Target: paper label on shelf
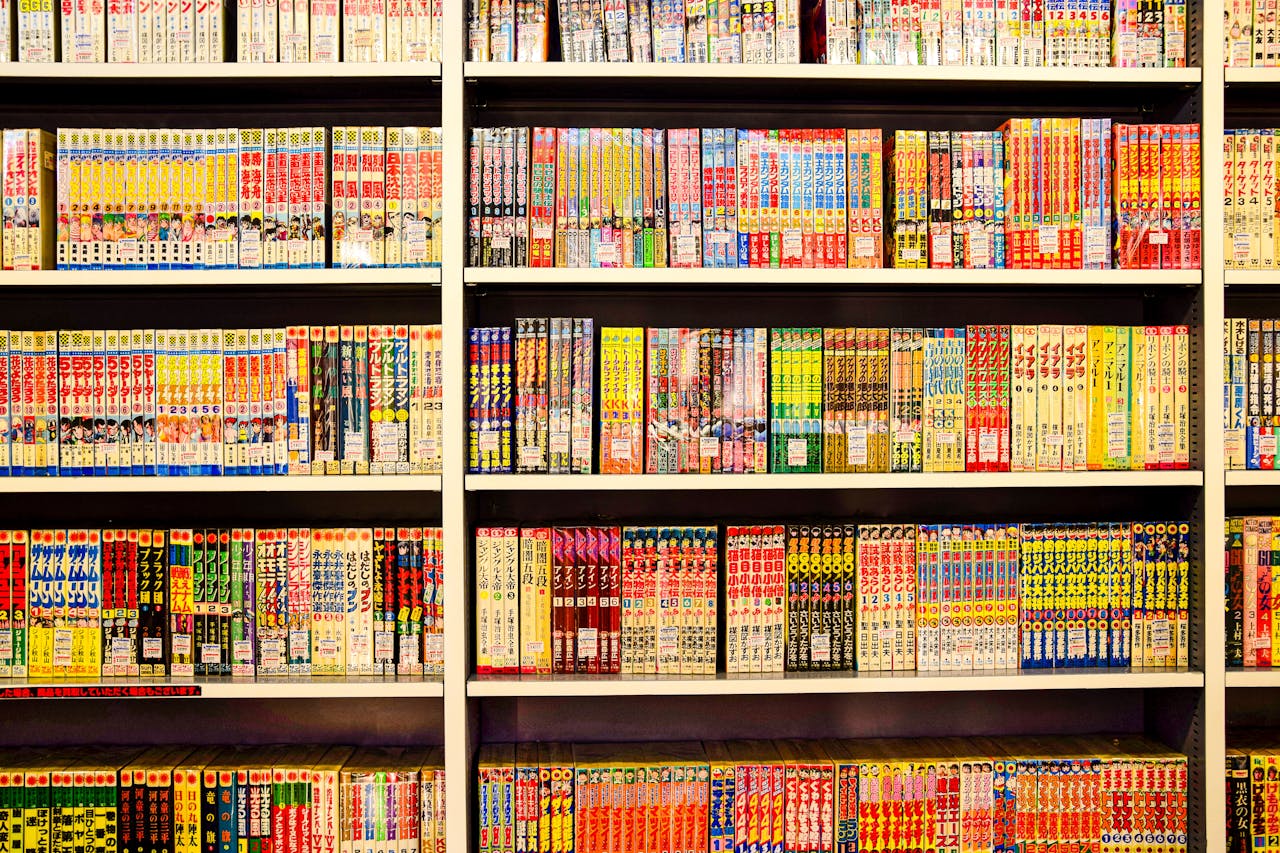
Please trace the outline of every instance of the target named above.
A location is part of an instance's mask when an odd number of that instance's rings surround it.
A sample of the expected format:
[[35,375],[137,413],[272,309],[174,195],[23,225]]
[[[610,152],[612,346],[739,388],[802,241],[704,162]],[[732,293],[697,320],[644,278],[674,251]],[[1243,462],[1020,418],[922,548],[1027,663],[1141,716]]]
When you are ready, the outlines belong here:
[[189,634],[174,634],[171,638],[171,645],[172,651],[175,656],[188,656],[192,654],[192,636]]
[[854,255],[859,258],[872,257],[875,255],[875,242],[873,237],[863,236],[855,237],[854,244]]
[[252,643],[250,640],[238,640],[234,642],[233,651],[234,661],[237,663],[252,663],[253,654]]
[[1157,658],[1165,657],[1170,653],[1171,637],[1170,624],[1168,619],[1156,619],[1151,624],[1150,634],[1152,655]]
[[555,453],[568,453],[570,448],[570,441],[569,434],[565,432],[554,432],[550,434],[549,442],[550,452]]
[[675,657],[678,653],[679,629],[677,626],[662,626],[658,632],[658,659]]
[[1169,241],[1169,236],[1168,232],[1161,230],[1159,231],[1153,230],[1148,232],[1148,240],[1151,245],[1159,245],[1157,246],[1167,245]]
[[493,251],[509,251],[511,247],[511,240],[509,236],[501,235],[495,235],[490,238],[490,246]]
[[[127,638],[112,638],[110,654],[112,664],[118,666],[131,664],[132,642]],[[6,657],[3,653],[3,649],[0,649],[0,658]]]
[[220,645],[216,643],[202,643],[200,646],[200,663],[207,664],[220,664]]
[[290,630],[288,634],[288,639],[289,653],[291,657],[304,657],[310,654],[310,635],[308,630]]
[[630,439],[620,439],[616,438],[611,441],[610,446],[611,450],[610,454],[612,459],[619,461],[631,461],[632,457],[632,444]]
[[715,458],[720,456],[720,445],[718,437],[712,436],[704,436],[699,439],[699,450],[701,458]]
[[979,436],[979,441],[978,454],[980,462],[994,462],[998,461],[998,456],[999,438],[998,434],[987,431],[982,431]]
[[1276,454],[1277,444],[1277,435],[1263,435],[1258,437],[1259,454],[1268,456]]
[[954,636],[956,651],[961,654],[965,654],[972,653],[974,649],[974,642],[972,633],[968,631],[957,631]]
[[1057,254],[1060,250],[1059,227],[1055,225],[1040,225],[1038,231],[1038,249],[1041,254]]
[[142,645],[142,660],[159,660],[162,658],[163,650],[162,640],[159,638],[143,638]]
[[1234,259],[1238,262],[1247,262],[1251,254],[1251,235],[1246,232],[1233,234],[1232,246]]
[[811,635],[810,648],[810,657],[812,662],[830,662],[831,658],[830,641],[830,633],[815,633]]
[[496,452],[499,450],[501,433],[496,430],[482,430],[479,435],[479,448],[481,452]]
[[800,228],[785,228],[782,234],[782,254],[787,257],[792,257],[801,255],[803,250],[802,231]]
[[1086,630],[1083,628],[1072,628],[1068,629],[1067,644],[1067,656],[1073,658],[1082,657],[1086,654]]
[[748,648],[756,649],[765,647],[765,636],[761,633],[752,633],[747,638],[746,644]]
[[538,446],[525,446],[520,448],[519,455],[519,464],[524,468],[540,466],[545,464],[545,460],[542,448]]
[[789,438],[787,441],[787,464],[791,466],[796,466],[805,465],[808,460],[808,440],[801,438]]
[[[318,648],[319,656],[325,658],[331,658],[337,655],[337,643],[335,638],[321,638],[318,644]],[[359,646],[364,645],[363,643],[357,642],[356,645]]]
[[946,431],[938,431],[935,436],[935,440],[940,444],[955,444],[957,441],[957,436],[955,433]]
[[1125,456],[1128,451],[1129,434],[1127,413],[1108,413],[1107,418],[1107,447],[1109,456]]
[[867,429],[864,425],[849,426],[846,438],[848,463],[856,465],[867,465],[868,452]]
[[540,655],[544,653],[545,647],[545,642],[538,640],[536,641],[528,641],[525,645],[525,655]]
[[1064,436],[1060,433],[1050,433],[1044,436],[1045,444],[1051,447],[1061,447],[1064,443]]
[[53,666],[58,667],[70,667],[72,660],[73,636],[72,629],[54,629]]
[[283,654],[282,649],[282,642],[278,638],[274,638],[263,641],[260,648],[262,663],[262,667],[272,669],[280,667]]
[[374,660],[378,662],[394,661],[394,656],[395,635],[393,631],[376,631],[374,635]]
[[13,654],[13,638],[11,629],[0,629],[0,660],[11,661]]
[[585,628],[579,628],[577,637],[578,657],[592,659],[597,658],[598,644],[598,629],[587,627]]

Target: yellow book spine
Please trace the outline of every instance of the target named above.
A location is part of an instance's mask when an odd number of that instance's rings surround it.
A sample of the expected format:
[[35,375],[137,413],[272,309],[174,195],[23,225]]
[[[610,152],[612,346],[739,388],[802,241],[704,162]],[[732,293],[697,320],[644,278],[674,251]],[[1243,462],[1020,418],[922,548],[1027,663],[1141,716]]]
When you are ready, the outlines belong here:
[[[1131,429],[1131,453],[1128,467],[1132,470],[1143,470],[1145,465],[1148,429],[1147,425],[1148,407],[1148,341],[1146,327],[1136,326],[1131,329],[1131,361],[1132,369],[1129,406]],[[1158,347],[1158,339],[1152,342]]]

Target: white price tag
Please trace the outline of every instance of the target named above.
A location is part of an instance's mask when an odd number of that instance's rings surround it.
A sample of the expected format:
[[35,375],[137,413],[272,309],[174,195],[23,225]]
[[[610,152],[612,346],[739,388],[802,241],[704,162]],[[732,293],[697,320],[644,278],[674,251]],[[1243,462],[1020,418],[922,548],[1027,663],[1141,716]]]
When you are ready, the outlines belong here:
[[689,265],[694,264],[700,261],[697,245],[697,241],[695,237],[687,235],[683,235],[676,238],[675,247],[675,262],[679,265]]
[[1104,264],[1107,260],[1108,250],[1106,239],[1106,229],[1101,226],[1085,226],[1083,233],[1083,247],[1084,259],[1087,264],[1096,266]]
[[394,660],[394,650],[395,636],[394,632],[384,630],[375,632],[374,639],[374,659],[378,662],[384,662]]
[[975,268],[985,268],[991,265],[991,237],[984,231],[976,231],[970,235],[970,263]]
[[933,233],[931,237],[930,245],[931,257],[938,260],[945,258],[949,261],[952,259],[952,242],[950,233]]
[[1273,435],[1264,435],[1259,437],[1258,446],[1259,444],[1259,454],[1269,456],[1275,455],[1277,447],[1277,436]]
[[[131,663],[132,651],[132,644],[128,638],[112,638],[111,643],[111,660],[112,664],[118,666],[127,665]],[[0,653],[0,657],[5,656]]]
[[318,651],[320,656],[330,658],[334,657],[337,653],[337,644],[335,639],[331,638],[322,638],[318,644]]
[[521,466],[527,468],[540,466],[544,464],[545,460],[542,449],[537,446],[526,446],[520,448],[519,455],[519,462]]
[[765,638],[763,634],[759,633],[752,633],[747,638],[746,647],[756,649],[763,648],[765,644]]
[[308,630],[290,630],[288,636],[289,653],[291,657],[305,657],[309,655],[310,651],[310,635]]
[[592,441],[590,437],[575,437],[572,441],[572,453],[575,457],[590,458],[592,449]]
[[1057,254],[1060,250],[1059,227],[1054,225],[1041,225],[1038,230],[1038,244],[1039,252],[1043,254]]
[[282,648],[282,642],[278,639],[271,639],[262,641],[261,648],[261,652],[262,666],[271,669],[278,668],[281,664],[281,660],[283,655]]
[[632,443],[630,439],[618,439],[616,438],[611,441],[611,458],[618,461],[632,461]]
[[940,444],[944,444],[951,445],[957,443],[957,436],[955,433],[946,431],[940,431],[935,435],[936,441]]
[[564,432],[554,432],[550,434],[549,444],[551,453],[568,453],[570,448],[570,443],[569,434]]
[[999,444],[998,435],[988,431],[983,431],[979,436],[978,456],[980,462],[994,462],[998,461],[998,448]]
[[679,627],[675,626],[664,626],[659,629],[658,636],[658,659],[674,657],[678,654]]
[[1165,231],[1148,231],[1148,239],[1150,244],[1160,246],[1167,245],[1169,241],[1169,233]]
[[860,236],[855,238],[854,243],[854,252],[855,256],[860,258],[871,257],[875,256],[875,243],[874,238],[866,236]]
[[1166,657],[1170,653],[1171,637],[1170,622],[1166,619],[1155,619],[1151,625],[1151,638],[1152,654],[1158,658]]
[[808,461],[808,440],[801,438],[791,438],[787,440],[787,464],[790,466],[798,466],[805,465]]
[[428,662],[439,661],[443,659],[444,643],[444,634],[434,633],[425,635],[424,642],[425,652]]
[[788,228],[783,230],[782,239],[782,251],[785,256],[799,256],[802,252],[802,231],[798,228]]
[[525,645],[525,653],[528,655],[542,655],[545,649],[545,642],[538,640],[540,641],[528,641]]
[[252,663],[253,656],[252,641],[248,640],[238,640],[234,642],[233,651],[233,655],[236,663]]
[[893,640],[896,636],[896,630],[892,628],[882,628],[879,632],[879,638],[882,640]]
[[173,634],[171,641],[172,651],[175,656],[186,656],[192,654],[192,638],[190,634]]
[[1051,447],[1061,447],[1064,442],[1064,436],[1060,433],[1051,433],[1046,435],[1044,439],[1046,444]]
[[610,242],[603,242],[599,245],[598,252],[598,258],[601,265],[607,265],[612,266],[618,264],[618,255],[617,244]]
[[[1157,425],[1157,444],[1160,462],[1172,462],[1175,454],[1175,426],[1168,422]],[[1274,436],[1271,436],[1274,445]]]
[[511,247],[511,241],[509,236],[501,235],[499,236],[494,236],[490,238],[490,248],[495,251],[509,251]]
[[846,437],[848,464],[863,465],[867,464],[868,452],[867,427],[860,425],[849,427]]
[[364,442],[364,436],[358,432],[348,431],[345,435],[343,447],[343,453],[344,461],[351,462],[362,462],[366,461],[366,450]]
[[1085,655],[1086,651],[1086,630],[1083,628],[1070,628],[1068,632],[1067,644],[1069,657],[1081,657]]
[[497,452],[499,448],[501,432],[494,430],[482,430],[479,435],[479,448],[481,452]]
[[1250,233],[1234,233],[1232,243],[1234,259],[1238,262],[1244,262],[1249,260],[1251,253],[1251,244]]
[[1107,417],[1107,438],[1108,456],[1122,456],[1127,455],[1129,435],[1127,413],[1109,413]]
[[810,648],[810,657],[812,662],[830,662],[831,658],[830,633],[815,633],[811,635]]
[[717,458],[720,454],[720,446],[718,437],[712,436],[704,436],[699,439],[699,450],[701,458]]
[[203,664],[220,664],[220,646],[215,643],[203,643],[200,647],[200,662]]
[[956,645],[956,649],[958,653],[963,654],[971,653],[974,649],[974,642],[972,633],[967,631],[957,631],[954,636]]
[[142,644],[142,656],[144,660],[161,660],[163,655],[162,640],[159,638],[144,638]]
[[598,644],[598,631],[594,628],[587,627],[578,629],[577,640],[577,657],[592,659],[597,658]]
[[0,632],[0,660],[11,661],[13,654],[13,638],[11,629],[2,629]]
[[543,224],[533,225],[532,232],[533,238],[537,240],[543,240],[552,239],[554,235],[554,230],[552,226]]

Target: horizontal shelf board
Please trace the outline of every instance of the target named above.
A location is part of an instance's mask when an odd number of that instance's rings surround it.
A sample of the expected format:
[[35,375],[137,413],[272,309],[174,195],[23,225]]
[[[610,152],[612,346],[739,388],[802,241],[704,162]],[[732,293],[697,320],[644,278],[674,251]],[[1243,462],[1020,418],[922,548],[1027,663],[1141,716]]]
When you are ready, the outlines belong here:
[[1230,487],[1280,487],[1280,470],[1231,470],[1225,472],[1225,486]]
[[1256,688],[1263,688],[1280,687],[1280,668],[1271,669],[1239,668],[1229,668],[1225,675],[1225,683],[1227,687]]
[[324,269],[275,269],[156,271],[100,270],[0,271],[0,286],[72,286],[77,287],[100,286],[155,286],[284,285],[347,286],[370,285],[440,285],[442,271],[438,268],[328,268]]
[[876,81],[1008,84],[1012,83],[1081,85],[1087,84],[1138,85],[1152,86],[1191,85],[1201,82],[1200,68],[1038,68],[971,66],[933,66],[707,63],[579,63],[565,62],[521,63],[469,62],[464,65],[464,76],[478,80],[531,79],[590,79],[628,80],[665,79],[687,82],[701,79],[766,80]]
[[[76,698],[77,691],[84,691],[81,698],[163,698],[167,688],[198,688],[198,698],[221,699],[323,699],[348,698],[443,698],[443,683],[439,680],[413,679],[398,680],[367,677],[347,679],[340,678],[239,680],[211,678],[177,679],[112,678],[100,680],[56,680],[0,679],[0,698],[40,698],[41,691],[52,698]],[[135,688],[156,688],[155,695],[130,695],[129,691]],[[34,692],[33,696],[4,696],[7,688],[16,693]],[[175,691],[174,696],[181,697],[181,693]]]
[[1280,84],[1280,68],[1257,68],[1229,67],[1224,70],[1226,84],[1254,85]]
[[351,476],[270,476],[116,477],[0,477],[0,493],[135,493],[166,492],[181,493],[228,492],[441,492],[441,477],[437,475],[379,476]]
[[442,65],[437,62],[325,63],[222,63],[0,63],[0,79],[31,80],[101,81],[108,80],[158,80],[166,82],[177,80],[196,82],[215,80],[253,80],[360,78],[399,78],[440,79]]
[[663,490],[812,490],[990,488],[1197,487],[1203,485],[1203,473],[1198,471],[1099,471],[1095,472],[876,474],[665,474],[613,475],[469,474],[465,479],[467,491]]
[[793,673],[754,675],[680,676],[475,676],[468,680],[467,691],[470,697],[537,697],[687,695],[774,695],[848,693],[902,693],[1164,688],[1198,688],[1204,685],[1203,673],[1186,670],[1128,670],[989,672],[960,675],[944,674]]
[[1202,271],[1124,270],[953,270],[855,269],[654,269],[481,268],[471,267],[464,272],[467,283],[535,286],[562,285],[665,285],[678,286],[688,284],[765,285],[884,286],[936,286],[940,285],[1045,287],[1084,286],[1127,288],[1143,288],[1155,286],[1198,286],[1202,280]]

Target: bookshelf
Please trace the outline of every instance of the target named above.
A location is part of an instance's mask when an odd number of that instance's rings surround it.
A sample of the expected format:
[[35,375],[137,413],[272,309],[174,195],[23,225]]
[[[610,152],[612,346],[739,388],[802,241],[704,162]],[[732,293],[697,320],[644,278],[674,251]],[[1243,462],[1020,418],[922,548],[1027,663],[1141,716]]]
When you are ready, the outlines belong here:
[[[117,524],[267,517],[322,521],[420,518],[445,527],[446,669],[443,681],[202,681],[199,700],[19,700],[5,703],[7,743],[181,739],[200,724],[212,740],[262,742],[285,738],[376,743],[443,742],[447,748],[449,850],[467,853],[474,843],[472,761],[477,743],[516,738],[618,738],[1033,733],[1116,729],[1149,733],[1191,755],[1192,850],[1220,850],[1225,804],[1220,775],[1232,698],[1249,692],[1252,720],[1280,695],[1280,673],[1224,670],[1220,530],[1223,514],[1280,485],[1280,472],[1229,472],[1222,478],[1219,329],[1235,292],[1266,300],[1280,273],[1223,272],[1220,184],[1224,114],[1255,114],[1280,88],[1280,69],[1222,69],[1222,42],[1203,36],[1223,18],[1222,0],[1189,4],[1189,69],[566,64],[502,64],[465,62],[466,3],[447,0],[442,63],[98,66],[0,64],[8,126],[90,124],[199,123],[438,123],[444,127],[444,260],[441,269],[343,269],[180,272],[0,272],[0,296],[6,317],[90,317],[128,290],[114,317],[140,311],[153,325],[177,321],[193,294],[213,325],[258,307],[273,317],[397,316],[406,310],[443,325],[445,458],[441,477],[0,479],[0,505],[10,516]],[[1188,323],[1205,331],[1193,346],[1193,470],[1046,474],[546,476],[465,474],[466,327],[527,312],[621,318],[634,308],[647,324],[670,304],[678,315],[770,323],[758,300],[814,299],[790,310],[821,324],[827,307],[855,313],[867,298],[881,314],[919,311],[934,323],[964,301],[999,316],[1061,318]],[[729,522],[742,515],[930,518],[1123,519],[1127,510],[1190,518],[1194,528],[1192,665],[1188,670],[1023,672],[952,675],[840,675],[510,678],[473,676],[470,530],[490,521],[695,519]],[[992,129],[1001,115],[1108,115],[1201,122],[1204,210],[1203,271],[735,270],[508,270],[465,267],[467,130],[499,123],[743,124],[795,126],[828,109],[830,126],[922,127],[925,114],[939,127]],[[118,82],[149,96],[119,114]],[[787,492],[777,508],[760,509],[760,492]],[[76,107],[66,120],[52,97]],[[741,118],[744,97],[752,99],[752,118]]]

